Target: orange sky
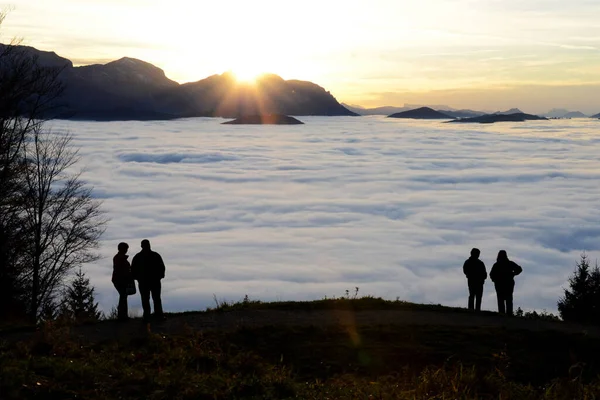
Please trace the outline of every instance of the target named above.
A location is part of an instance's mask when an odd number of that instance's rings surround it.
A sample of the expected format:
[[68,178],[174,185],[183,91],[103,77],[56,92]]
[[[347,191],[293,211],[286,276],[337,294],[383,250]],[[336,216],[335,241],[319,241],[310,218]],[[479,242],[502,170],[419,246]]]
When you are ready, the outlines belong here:
[[425,0],[317,1],[287,2],[268,0],[231,0],[192,2],[181,0],[162,1],[150,0],[18,0],[0,5],[13,7],[2,27],[0,40],[6,42],[15,36],[22,37],[25,43],[44,50],[53,50],[79,64],[110,61],[125,56],[139,58],[163,68],[170,78],[182,82],[198,80],[231,69],[243,77],[270,71],[288,79],[311,80],[331,91],[339,101],[366,106],[441,103],[460,108],[495,109],[518,107],[531,112],[543,112],[556,106],[591,113],[600,112],[600,5],[597,0],[452,0]]

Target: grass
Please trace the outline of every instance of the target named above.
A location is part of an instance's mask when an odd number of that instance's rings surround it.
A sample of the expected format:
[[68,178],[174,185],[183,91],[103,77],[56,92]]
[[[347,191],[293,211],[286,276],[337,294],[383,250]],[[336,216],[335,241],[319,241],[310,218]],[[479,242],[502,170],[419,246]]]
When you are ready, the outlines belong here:
[[[444,306],[440,304],[420,304],[404,301],[399,299],[393,300],[387,300],[379,297],[369,296],[357,297],[357,290],[355,295],[350,295],[347,290],[346,296],[329,298],[325,298],[320,300],[298,301],[286,301],[266,302],[250,299],[247,295],[239,301],[234,301],[220,300],[214,295],[215,307],[210,307],[205,311],[188,311],[181,314],[195,314],[207,312],[224,312],[246,310],[271,310],[294,311],[310,311],[340,309],[357,311],[380,310],[434,311],[468,313],[470,311],[464,308]],[[482,314],[497,315],[493,312],[483,311]]]
[[[225,332],[213,331],[200,332],[185,328],[175,335],[162,335],[149,331],[142,337],[85,344],[70,334],[72,327],[48,322],[29,340],[17,342],[0,342],[0,399],[38,398],[139,399],[395,399],[600,399],[600,340],[590,336],[553,331],[535,332],[495,328],[381,325],[356,327],[352,332],[342,327],[301,327],[271,326],[239,329]],[[391,302],[373,298],[355,299],[350,297],[312,302],[263,303],[246,299],[238,303],[218,302],[216,312],[253,309],[301,310],[338,308],[368,310],[389,309],[440,310],[440,306],[422,306],[398,301]]]

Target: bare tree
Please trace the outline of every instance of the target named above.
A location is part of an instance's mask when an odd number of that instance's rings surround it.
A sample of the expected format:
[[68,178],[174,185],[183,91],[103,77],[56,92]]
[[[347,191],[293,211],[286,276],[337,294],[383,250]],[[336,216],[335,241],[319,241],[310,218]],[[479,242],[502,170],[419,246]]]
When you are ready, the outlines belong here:
[[98,242],[107,221],[100,207],[102,203],[92,197],[92,189],[81,180],[80,173],[72,171],[79,160],[78,152],[71,144],[72,138],[70,134],[54,133],[36,128],[31,141],[26,144],[25,151],[28,166],[26,174],[27,191],[24,195],[25,205],[25,228],[30,238],[27,254],[27,263],[31,267],[28,276],[31,286],[30,293],[30,310],[32,318],[36,318],[43,304],[54,296],[60,285],[72,269],[86,263],[96,261],[99,257],[94,251],[98,246]]
[[[28,296],[26,284],[27,266],[23,257],[23,250],[27,244],[27,236],[23,229],[23,200],[22,195],[26,186],[25,174],[27,170],[26,161],[23,156],[24,144],[31,139],[34,130],[40,128],[46,118],[50,117],[57,106],[57,100],[62,93],[62,86],[59,77],[62,69],[41,66],[35,56],[25,48],[18,45],[19,41],[13,40],[9,45],[0,44],[0,226],[0,302],[3,306],[0,310],[0,315],[5,321],[9,316],[20,317],[24,315]],[[0,11],[0,27],[7,14],[7,11]]]
[[[0,318],[15,308],[12,303],[26,309],[31,319],[36,320],[42,306],[50,304],[63,280],[72,268],[98,258],[94,252],[106,221],[102,215],[99,202],[92,198],[91,189],[85,186],[78,173],[72,171],[78,159],[77,152],[71,146],[71,136],[44,132],[44,123],[59,111],[63,86],[59,77],[65,67],[42,65],[33,49],[20,46],[17,40],[6,45],[0,43],[0,301],[3,306],[0,311]],[[7,13],[0,11],[0,26]]]

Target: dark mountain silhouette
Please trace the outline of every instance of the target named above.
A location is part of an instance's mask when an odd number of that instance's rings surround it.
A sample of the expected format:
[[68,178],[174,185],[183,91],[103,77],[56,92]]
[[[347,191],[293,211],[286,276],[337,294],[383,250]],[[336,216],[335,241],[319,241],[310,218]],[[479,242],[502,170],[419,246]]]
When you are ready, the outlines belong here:
[[423,107],[427,107],[431,108],[435,110],[451,110],[456,111],[456,109],[447,105],[433,104],[415,104],[405,103],[404,106],[407,110],[410,110],[419,108]]
[[465,109],[463,110],[436,110],[442,113],[450,116],[454,118],[470,118],[479,116],[487,114],[484,112]]
[[593,115],[589,118],[600,118],[600,113],[597,114]]
[[470,118],[466,118],[458,119],[448,122],[455,123],[483,123],[506,122],[520,122],[528,120],[547,120],[547,118],[529,114],[521,113],[516,113],[512,114],[488,114],[481,116]]
[[397,118],[420,119],[452,119],[453,117],[443,113],[437,111],[431,108],[427,107],[422,107],[415,109],[411,110],[393,114],[388,116],[388,118]]
[[128,119],[167,119],[176,117],[177,113],[167,112],[163,104],[163,93],[170,89],[178,88],[179,84],[167,78],[164,71],[146,62],[130,58],[123,58],[104,65],[94,65],[65,69],[62,76],[65,87],[65,93],[64,97],[65,107],[62,117],[81,119],[117,120]]
[[234,120],[225,122],[222,124],[231,124],[235,125],[246,124],[257,124],[280,125],[296,125],[304,123],[295,118],[289,116],[277,114],[272,114],[270,115],[254,115],[242,116]]
[[[384,115],[389,116],[389,115],[419,108],[425,106],[419,105],[404,105],[403,107],[391,106],[386,106],[371,108],[367,108],[356,105],[349,105],[345,103],[342,103],[343,106],[352,111],[360,115]],[[428,107],[454,118],[461,118],[478,116],[486,114],[485,112],[465,109],[461,110],[457,110],[447,106],[441,105],[435,106],[429,105]]]
[[62,68],[61,78],[66,88],[61,103],[60,118],[105,120],[152,119],[166,119],[204,116],[233,118],[244,115],[273,114],[338,116],[358,115],[341,106],[332,95],[321,87],[311,82],[295,80],[286,81],[276,75],[264,75],[254,84],[240,83],[229,73],[214,75],[199,81],[181,85],[167,78],[163,70],[149,63],[131,58],[125,58],[105,64],[74,67],[72,62],[51,52],[45,52],[30,47],[18,46],[20,50],[37,57],[40,65]]
[[311,82],[292,80],[286,81],[274,74],[267,74],[260,77],[253,84],[238,83],[232,73],[226,73],[219,75],[214,75],[198,82],[188,83],[171,90],[164,92],[164,103],[167,111],[171,113],[178,112],[186,116],[210,116],[229,117],[233,118],[244,115],[268,114],[350,116],[358,115],[341,106],[332,95],[321,87]]

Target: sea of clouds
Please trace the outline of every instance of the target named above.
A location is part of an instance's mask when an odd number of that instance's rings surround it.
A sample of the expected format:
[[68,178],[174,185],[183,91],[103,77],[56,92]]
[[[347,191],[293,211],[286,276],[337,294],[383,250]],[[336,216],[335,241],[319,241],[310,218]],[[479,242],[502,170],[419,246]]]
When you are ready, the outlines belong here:
[[[306,126],[247,126],[221,125],[222,119],[199,118],[162,122],[84,122],[54,121],[49,124],[54,131],[70,131],[80,151],[84,179],[92,186],[110,219],[99,250],[104,258],[86,267],[103,310],[110,310],[117,303],[117,294],[111,283],[112,259],[119,241],[129,242],[131,257],[139,250],[139,242],[146,237],[164,258],[168,272],[163,284],[163,300],[166,311],[197,310],[214,305],[213,294],[220,300],[240,300],[244,295],[263,300],[317,299],[344,295],[346,290],[388,298],[457,306],[466,306],[467,288],[462,266],[472,247],[480,247],[488,272],[501,248],[525,270],[517,279],[515,304],[526,309],[545,309],[556,313],[556,304],[583,249],[595,260],[600,251],[600,120],[560,120],[476,125],[390,119],[379,117],[301,117]],[[485,285],[483,309],[495,309],[495,292],[489,279]],[[140,308],[138,295],[130,297],[130,307]]]

